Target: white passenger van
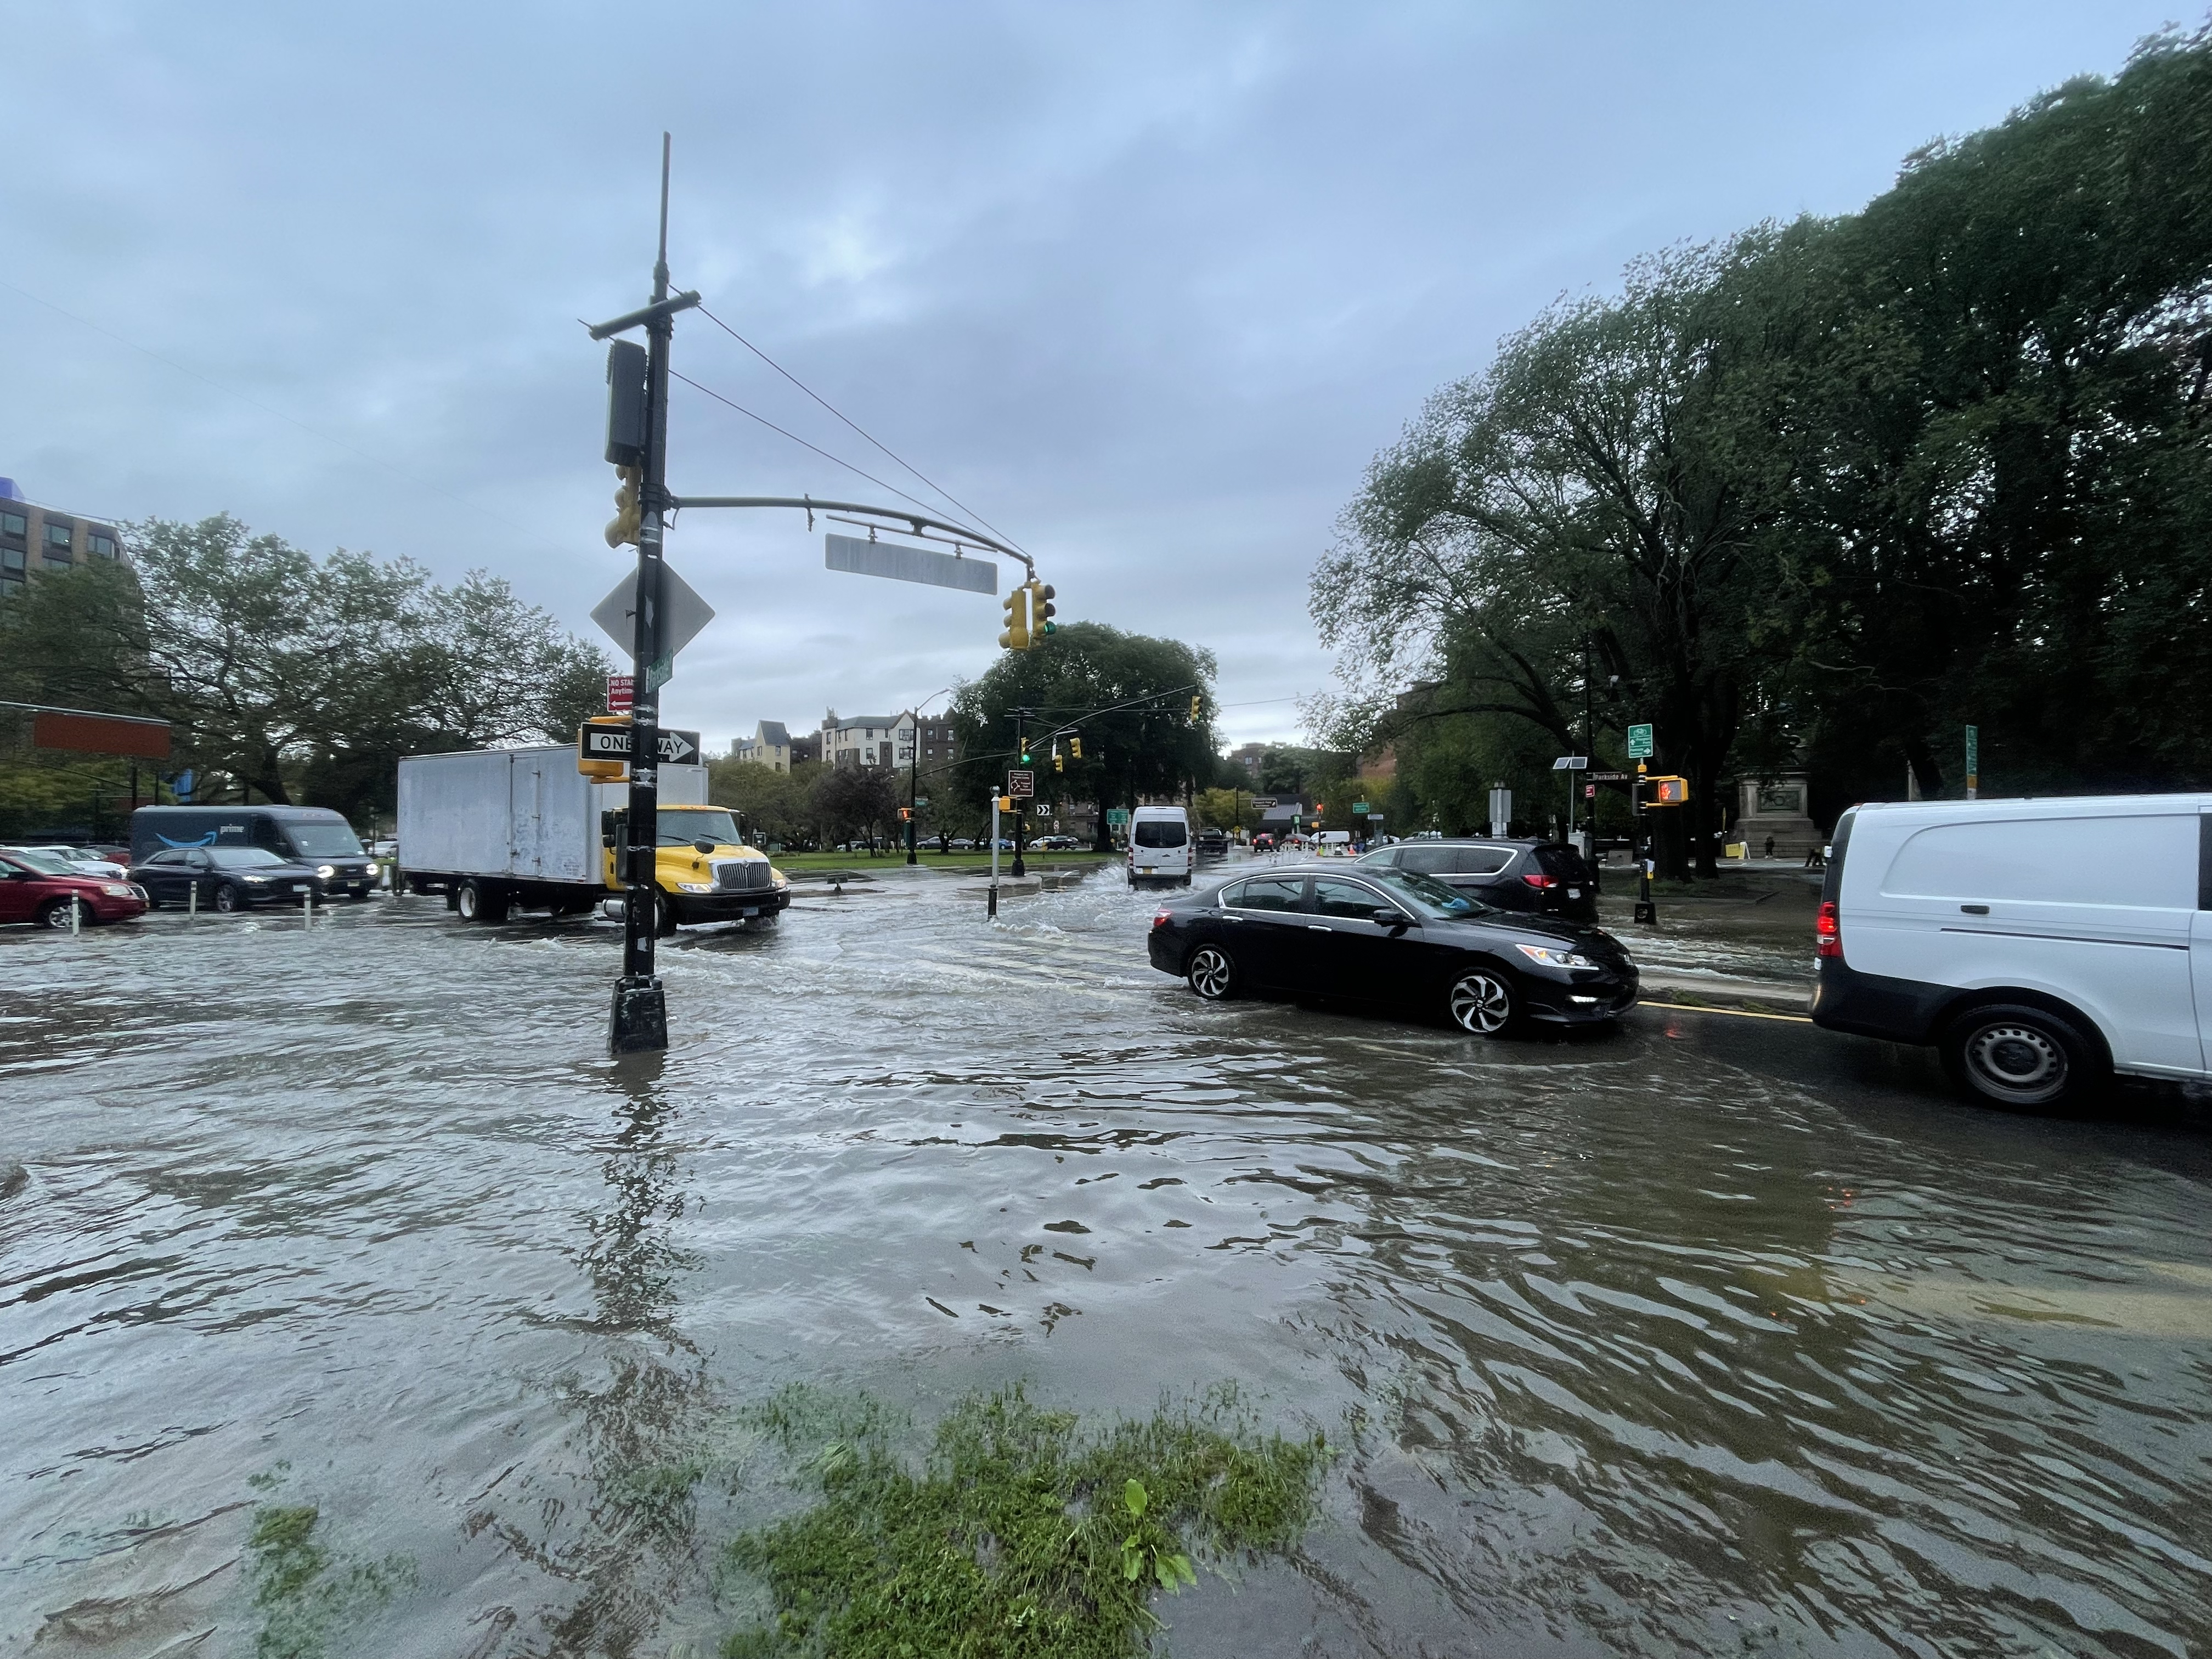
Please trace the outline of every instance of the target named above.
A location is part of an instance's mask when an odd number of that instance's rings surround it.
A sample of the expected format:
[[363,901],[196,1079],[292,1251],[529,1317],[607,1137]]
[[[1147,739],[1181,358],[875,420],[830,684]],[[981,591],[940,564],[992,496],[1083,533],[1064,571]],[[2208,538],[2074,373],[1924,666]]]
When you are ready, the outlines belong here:
[[1128,879],[1132,887],[1145,882],[1173,882],[1188,887],[1191,883],[1194,866],[1194,850],[1187,813],[1183,808],[1170,806],[1139,806],[1132,811],[1127,860]]
[[2094,1094],[2112,1072],[2179,1079],[2212,1075],[2212,794],[2178,795],[1869,805],[1846,811],[1835,831],[1817,921],[1814,1021],[1830,1029],[1940,1048],[1947,1067],[1961,1085],[1995,1103],[2022,1108],[2076,1102]]

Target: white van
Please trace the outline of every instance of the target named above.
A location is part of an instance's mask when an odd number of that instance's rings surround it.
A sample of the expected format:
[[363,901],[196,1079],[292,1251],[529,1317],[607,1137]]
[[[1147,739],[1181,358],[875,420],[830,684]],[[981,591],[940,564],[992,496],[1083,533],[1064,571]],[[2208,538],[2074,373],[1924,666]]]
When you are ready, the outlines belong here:
[[2079,1101],[2094,1093],[2112,1072],[2182,1079],[2212,1075],[2212,795],[2174,795],[1862,805],[1844,813],[1834,834],[1817,922],[1814,1022],[1830,1029],[1941,1048],[1947,1067],[1960,1084],[1992,1102],[2022,1108]]
[[1127,859],[1127,876],[1132,887],[1145,882],[1173,882],[1188,887],[1191,883],[1194,866],[1194,848],[1186,809],[1171,806],[1139,806],[1132,811]]

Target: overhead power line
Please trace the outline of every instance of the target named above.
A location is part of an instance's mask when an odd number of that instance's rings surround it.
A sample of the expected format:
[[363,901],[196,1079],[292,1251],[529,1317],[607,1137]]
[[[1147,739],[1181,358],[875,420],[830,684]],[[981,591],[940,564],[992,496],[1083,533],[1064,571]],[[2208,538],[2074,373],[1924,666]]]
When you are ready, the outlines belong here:
[[879,441],[722,319],[702,305],[697,308],[701,313],[867,442],[969,517],[1021,551],[1020,544]]

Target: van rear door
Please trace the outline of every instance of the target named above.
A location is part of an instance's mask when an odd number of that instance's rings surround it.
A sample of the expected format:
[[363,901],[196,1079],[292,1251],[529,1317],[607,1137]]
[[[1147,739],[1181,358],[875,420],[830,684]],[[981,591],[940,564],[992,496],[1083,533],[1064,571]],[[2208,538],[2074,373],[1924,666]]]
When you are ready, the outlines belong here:
[[1878,883],[1875,926],[1844,925],[1845,956],[1862,971],[1963,988],[2015,988],[2039,991],[2078,1008],[2100,1024],[2120,1069],[2188,1076],[2203,1071],[2206,1056],[2191,987],[2192,934],[2197,915],[2201,813],[2090,803],[2074,811],[2039,804],[1998,814],[1987,812],[1906,828]]
[[2201,1063],[2207,1073],[2212,1073],[2212,807],[2201,809],[2198,819],[2197,907],[2191,919],[2191,969],[2201,1048]]

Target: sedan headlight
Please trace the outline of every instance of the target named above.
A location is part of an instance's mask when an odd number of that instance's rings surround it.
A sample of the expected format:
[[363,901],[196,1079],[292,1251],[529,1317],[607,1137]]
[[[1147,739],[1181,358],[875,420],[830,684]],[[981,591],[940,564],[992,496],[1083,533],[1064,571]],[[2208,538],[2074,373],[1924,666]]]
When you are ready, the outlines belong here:
[[326,864],[317,866],[316,873],[319,878],[326,880],[332,878],[337,873],[335,866]]
[[270,879],[266,877],[257,875],[249,875],[244,878],[245,881],[250,884],[264,884]]
[[1598,965],[1581,954],[1547,947],[1522,944],[1516,947],[1531,960],[1547,966],[1560,968],[1590,968]]
[[130,884],[117,883],[108,883],[103,884],[101,891],[110,896],[125,898],[130,898],[137,896],[134,889]]

